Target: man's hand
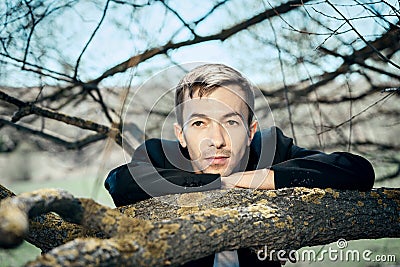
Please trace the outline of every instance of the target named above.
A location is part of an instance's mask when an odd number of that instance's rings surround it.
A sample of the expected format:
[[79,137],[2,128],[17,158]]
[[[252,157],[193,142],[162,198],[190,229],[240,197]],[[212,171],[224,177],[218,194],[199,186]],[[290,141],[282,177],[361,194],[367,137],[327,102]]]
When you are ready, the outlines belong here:
[[274,178],[274,171],[267,169],[262,169],[258,170],[234,173],[230,175],[225,177],[221,177],[221,188],[224,189],[232,188],[236,187],[240,188],[267,189],[275,189]]

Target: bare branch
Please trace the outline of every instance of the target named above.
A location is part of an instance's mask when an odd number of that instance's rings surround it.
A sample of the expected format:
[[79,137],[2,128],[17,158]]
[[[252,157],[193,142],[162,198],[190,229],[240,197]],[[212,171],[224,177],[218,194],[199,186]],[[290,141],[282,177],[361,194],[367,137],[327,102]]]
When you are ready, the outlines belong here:
[[51,141],[56,144],[64,147],[70,150],[79,150],[91,144],[104,139],[107,138],[107,135],[102,133],[90,135],[75,141],[68,141],[62,138],[55,135],[56,134],[51,134],[47,133],[42,130],[36,130],[24,125],[14,123],[4,119],[0,117],[0,124],[6,125],[16,129],[16,130],[43,138],[43,139]]
[[15,105],[21,109],[14,115],[12,122],[17,121],[23,117],[31,114],[35,114],[72,125],[76,126],[80,128],[95,131],[101,133],[106,134],[110,132],[110,128],[106,126],[102,125],[89,121],[84,120],[80,118],[56,112],[46,108],[42,108],[30,103],[24,102],[13,97],[1,91],[0,92],[0,99]]
[[293,0],[272,9],[269,9],[251,18],[215,34],[207,36],[199,36],[193,39],[176,43],[171,43],[171,42],[159,47],[149,49],[142,53],[134,56],[104,72],[102,75],[95,79],[88,82],[88,84],[97,84],[104,79],[120,72],[123,72],[130,68],[137,66],[138,64],[155,56],[166,52],[169,50],[173,50],[178,48],[208,41],[219,40],[223,41],[237,33],[276,15],[286,13],[299,7],[300,5],[310,1],[311,0],[301,0],[303,1]]
[[[370,48],[385,62],[390,64],[399,69],[400,69],[400,66],[385,56],[376,48],[369,42],[364,38],[364,36],[359,33],[357,29],[354,28],[354,27],[346,17],[328,0],[325,1],[344,19],[347,23],[366,45]],[[396,27],[398,32],[399,29]]]
[[23,63],[23,67],[20,67],[24,70],[27,71],[31,71],[35,73],[53,78],[53,79],[67,82],[72,83],[74,82],[73,77],[71,77],[66,74],[55,71],[36,64],[30,63],[25,60],[22,60],[15,57],[13,57],[8,54],[1,52],[0,51],[0,55],[12,60],[16,62]]
[[400,80],[400,75],[386,71],[386,70],[373,66],[367,65],[369,64],[365,63],[366,58],[362,58],[358,57],[354,54],[350,56],[343,55],[334,51],[328,49],[320,45],[319,49],[325,53],[333,56],[342,58],[345,62],[349,64],[353,64],[355,63],[365,68],[373,71],[379,73],[383,74],[396,79]]
[[197,35],[192,27],[181,17],[177,11],[173,9],[166,3],[165,4],[165,0],[160,0],[161,3],[170,11],[181,21],[186,28],[190,30],[193,35],[193,36],[197,37]]
[[[79,118],[74,116],[70,116],[62,113],[56,112],[46,108],[39,107],[34,104],[24,102],[13,97],[1,91],[0,92],[0,99],[12,104],[20,108],[18,112],[14,116],[12,122],[18,121],[21,117],[26,116],[30,114],[34,114],[58,121],[84,129],[93,131],[106,135],[114,140],[122,147],[122,137],[121,133],[119,129],[114,127],[112,128],[90,121]],[[130,153],[133,153],[134,149],[126,144],[124,148]]]

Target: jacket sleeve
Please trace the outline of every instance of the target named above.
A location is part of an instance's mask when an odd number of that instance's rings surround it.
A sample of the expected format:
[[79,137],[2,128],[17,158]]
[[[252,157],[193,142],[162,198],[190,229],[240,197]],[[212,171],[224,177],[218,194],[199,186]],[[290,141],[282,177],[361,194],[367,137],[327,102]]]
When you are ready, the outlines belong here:
[[328,188],[348,190],[358,190],[365,191],[369,190],[373,187],[375,176],[372,166],[369,161],[360,156],[345,152],[335,152],[330,154],[326,154],[322,152],[304,149],[293,144],[293,140],[285,136],[279,128],[276,128],[276,149],[275,160],[276,164],[272,165],[271,168],[274,172],[275,188],[292,187],[309,187]]
[[143,200],[153,197],[170,194],[196,192],[218,189],[222,186],[219,174],[197,174],[185,171],[175,168],[168,162],[159,139],[150,139],[140,146],[135,151],[131,162],[118,167],[110,172],[105,182],[105,187],[111,195],[116,206],[128,205]]

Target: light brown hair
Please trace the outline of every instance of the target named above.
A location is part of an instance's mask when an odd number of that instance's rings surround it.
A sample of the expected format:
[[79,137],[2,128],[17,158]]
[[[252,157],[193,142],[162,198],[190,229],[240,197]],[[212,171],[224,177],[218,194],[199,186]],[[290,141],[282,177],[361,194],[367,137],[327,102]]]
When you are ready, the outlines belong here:
[[222,64],[205,64],[195,68],[188,73],[181,79],[176,88],[175,98],[175,102],[177,121],[180,125],[183,125],[183,116],[182,111],[186,91],[190,98],[193,98],[194,93],[198,93],[199,97],[207,96],[216,90],[216,88],[221,87],[228,86],[233,84],[238,85],[245,94],[245,98],[244,100],[248,108],[248,125],[250,125],[253,119],[254,101],[254,95],[252,87],[249,81],[239,72],[232,68]]

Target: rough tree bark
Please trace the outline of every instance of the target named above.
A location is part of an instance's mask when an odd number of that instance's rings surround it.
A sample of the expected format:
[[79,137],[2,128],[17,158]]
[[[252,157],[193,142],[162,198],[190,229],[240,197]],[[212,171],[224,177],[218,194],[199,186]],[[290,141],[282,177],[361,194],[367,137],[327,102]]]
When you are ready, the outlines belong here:
[[[53,213],[47,213],[29,219],[29,231],[25,237],[25,240],[42,250],[42,252],[46,252],[56,247],[76,238],[85,236],[85,233],[80,225],[70,223],[64,220],[59,216]],[[23,239],[23,237],[18,235],[13,237],[8,236],[12,241],[5,242],[3,238],[0,242],[0,247],[12,247],[19,244]],[[15,196],[15,194],[0,184],[0,199],[8,197]],[[3,224],[0,228],[0,235],[5,238],[7,237],[3,232]],[[2,206],[0,201],[0,207]]]
[[[26,266],[119,266],[123,265],[146,266],[178,265],[219,251],[264,245],[276,250],[282,249],[287,250],[333,242],[341,238],[348,240],[367,238],[400,237],[400,190],[386,188],[374,189],[368,192],[345,191],[299,188],[292,188],[270,191],[263,191],[242,189],[222,190],[160,197],[117,209],[112,209],[101,205],[89,199],[78,199],[61,190],[39,190],[3,200],[0,207],[1,244],[9,241],[12,235],[19,237],[27,233],[27,218],[53,210],[68,220],[80,224],[89,236],[99,235],[103,238],[94,237],[79,238],[56,247]],[[69,227],[65,227],[62,231],[70,231]]]

